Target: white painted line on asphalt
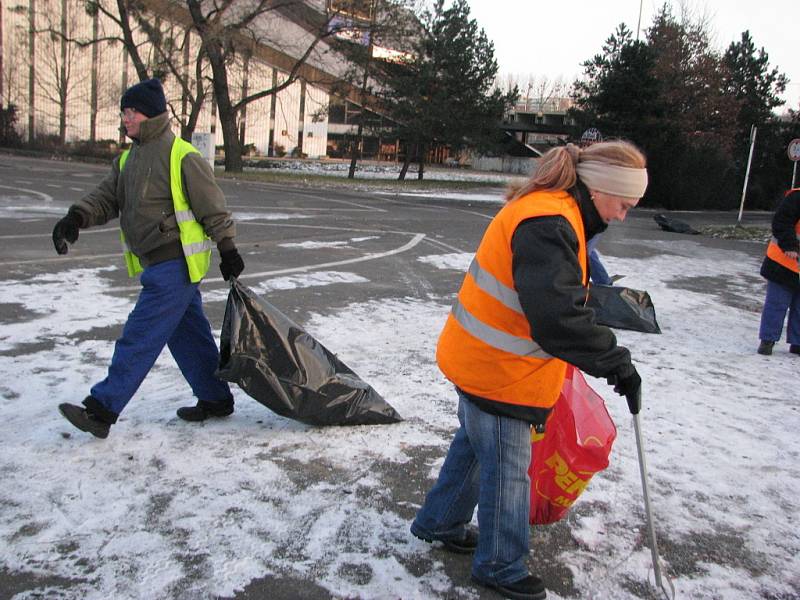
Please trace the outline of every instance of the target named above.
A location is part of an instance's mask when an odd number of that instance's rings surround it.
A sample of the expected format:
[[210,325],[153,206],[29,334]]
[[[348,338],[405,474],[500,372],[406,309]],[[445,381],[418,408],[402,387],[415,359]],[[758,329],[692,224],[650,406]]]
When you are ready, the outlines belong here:
[[60,189],[62,187],[61,185],[53,184],[47,184],[46,183],[47,187],[56,188]]
[[[337,261],[316,264],[269,271],[264,271],[256,273],[249,273],[240,275],[239,279],[248,279],[261,278],[294,273],[301,273],[326,268],[369,261],[387,257],[407,251],[419,244],[427,236],[423,233],[419,233],[414,235],[410,241],[400,247],[386,251],[367,254],[359,257]],[[107,292],[119,292],[136,291],[142,288],[138,285],[136,286],[125,286],[109,288]],[[223,278],[219,277],[209,278],[202,280],[207,284],[227,283]]]
[[83,192],[84,190],[84,188],[75,187],[71,187],[68,189],[75,191]]
[[[0,188],[13,190],[31,194],[38,196],[44,199],[45,202],[52,202],[53,200],[52,196],[44,193],[29,189],[11,186],[4,185],[0,185]],[[30,186],[31,182],[18,182],[20,183],[24,183]]]
[[373,234],[385,234],[416,235],[417,232],[398,230],[367,229],[363,228],[346,228],[334,226],[295,224],[280,222],[250,222],[241,222],[242,225],[265,226],[274,226],[282,228],[317,229],[325,230],[329,230],[337,232],[357,232]]

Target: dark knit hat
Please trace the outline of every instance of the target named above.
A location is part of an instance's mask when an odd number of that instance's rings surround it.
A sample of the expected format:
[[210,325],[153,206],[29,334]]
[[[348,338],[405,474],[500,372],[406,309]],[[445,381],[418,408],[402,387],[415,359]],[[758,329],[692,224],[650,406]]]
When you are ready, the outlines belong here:
[[120,103],[120,109],[132,108],[149,117],[153,117],[166,111],[166,100],[161,82],[157,79],[148,79],[132,86],[123,93]]

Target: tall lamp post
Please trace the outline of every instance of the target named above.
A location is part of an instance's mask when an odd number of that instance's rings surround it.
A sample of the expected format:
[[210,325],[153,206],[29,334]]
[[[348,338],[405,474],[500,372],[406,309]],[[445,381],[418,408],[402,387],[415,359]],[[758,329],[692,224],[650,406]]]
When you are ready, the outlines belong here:
[[640,28],[641,24],[642,8],[643,0],[640,0],[639,12],[637,26],[636,39],[637,43],[639,40]]

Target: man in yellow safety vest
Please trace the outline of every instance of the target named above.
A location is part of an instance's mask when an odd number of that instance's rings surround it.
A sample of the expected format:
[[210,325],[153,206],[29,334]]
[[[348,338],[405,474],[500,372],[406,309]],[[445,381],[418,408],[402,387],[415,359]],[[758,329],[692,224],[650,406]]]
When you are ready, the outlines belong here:
[[245,265],[234,243],[235,226],[222,193],[206,160],[187,142],[172,134],[162,82],[150,78],[131,87],[120,98],[121,119],[133,146],[114,160],[110,172],[94,190],[70,207],[67,215],[56,224],[52,236],[57,253],[66,255],[69,245],[77,241],[80,229],[101,225],[119,216],[122,249],[129,276],[140,275],[141,292],[116,345],[106,378],[93,386],[81,406],[63,402],[58,409],[75,427],[104,439],[166,345],[197,398],[196,405],[178,409],[178,416],[190,422],[231,415],[234,401],[228,384],[215,377],[219,352],[202,306],[199,284],[208,271],[214,242],[221,256],[220,270],[226,280],[241,273]]

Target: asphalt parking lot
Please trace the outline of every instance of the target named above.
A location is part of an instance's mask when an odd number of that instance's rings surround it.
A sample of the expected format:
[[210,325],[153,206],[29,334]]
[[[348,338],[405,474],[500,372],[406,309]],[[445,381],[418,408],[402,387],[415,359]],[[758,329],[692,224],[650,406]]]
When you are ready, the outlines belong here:
[[[355,304],[428,301],[447,303],[458,288],[463,272],[433,267],[436,260],[473,253],[485,227],[501,203],[361,191],[286,186],[225,179],[219,182],[237,221],[237,242],[247,266],[241,281],[259,287],[272,303],[302,325],[320,315],[333,315]],[[77,274],[62,285],[81,286],[81,269],[100,270],[106,296],[133,303],[139,288],[135,280],[128,279],[121,266],[118,230],[114,224],[84,231],[67,256],[56,256],[51,240],[52,227],[72,202],[88,192],[107,170],[103,166],[21,157],[0,153],[0,282],[26,282],[67,272]],[[185,580],[168,595],[175,598],[302,598],[317,599],[358,597],[346,592],[333,593],[311,576],[275,568],[228,594],[210,594],[201,586],[205,576],[189,559],[184,559]],[[441,444],[409,443],[408,460],[400,470],[390,461],[372,463],[388,496],[374,495],[365,499],[379,511],[410,520],[428,485],[428,472],[442,452]],[[102,569],[94,564],[70,578],[54,562],[19,559],[23,552],[13,554],[23,563],[0,561],[0,598],[77,597]],[[678,261],[685,251],[678,248],[687,237],[661,231],[652,220],[655,210],[636,209],[624,223],[611,226],[599,248],[608,257],[642,257],[674,251]],[[572,575],[556,549],[575,545],[565,524],[535,534],[538,554],[537,570],[545,575],[549,587],[562,597],[579,597]],[[469,562],[436,550],[420,559],[397,558],[408,571],[422,575],[438,567],[453,581],[469,581]],[[299,490],[334,476],[294,457],[297,449],[271,448]],[[751,313],[758,305],[731,292],[724,275],[712,273],[685,282],[686,288],[734,306],[749,301]],[[0,350],[0,356],[22,364],[64,342],[31,334],[29,339],[13,339]],[[227,285],[213,268],[203,287],[206,311],[216,331],[221,326]],[[741,252],[755,258],[762,254],[763,246],[749,242],[692,236],[701,249]],[[708,225],[732,225],[737,213],[677,213],[670,215],[699,228]],[[33,321],[35,316],[23,301],[0,301],[0,324]],[[135,411],[114,444],[96,452],[121,455],[141,432]],[[493,592],[443,583],[436,593],[437,598],[497,598]],[[117,326],[99,324],[78,337],[110,346],[119,331]],[[92,313],[92,295],[79,296],[80,305],[66,307],[66,313]],[[344,568],[342,577],[355,585],[376,575],[359,571],[356,564],[351,573]],[[767,227],[771,214],[746,212],[744,224]],[[36,534],[18,530],[4,539],[9,545],[20,544]],[[292,540],[282,540],[275,545],[275,554],[293,557]],[[81,564],[70,544],[57,561]],[[175,537],[177,528],[150,515],[148,520]],[[0,383],[4,400],[15,401],[14,385]],[[326,285],[296,285],[299,280],[315,277]],[[72,451],[86,460],[92,445]],[[160,422],[168,433],[175,431],[174,420]],[[389,368],[410,377],[402,364],[391,364]],[[359,548],[359,540],[343,542],[343,549]],[[635,588],[635,597],[650,598],[646,589]],[[445,439],[449,432],[437,424],[433,429]],[[74,389],[75,401],[79,401],[87,390]],[[104,362],[95,355],[86,362]],[[298,433],[288,427],[286,435]],[[73,438],[63,443],[79,443]]]

